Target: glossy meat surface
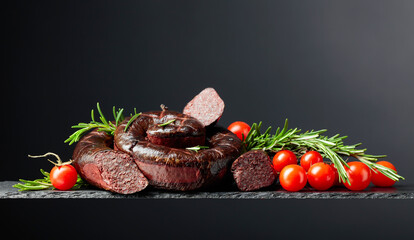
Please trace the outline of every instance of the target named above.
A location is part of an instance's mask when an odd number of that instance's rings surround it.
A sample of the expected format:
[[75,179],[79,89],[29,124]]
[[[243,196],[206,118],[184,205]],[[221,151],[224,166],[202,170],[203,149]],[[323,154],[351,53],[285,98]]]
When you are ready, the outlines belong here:
[[113,141],[113,137],[104,132],[101,132],[94,130],[83,137],[76,146],[73,154],[74,166],[82,178],[86,180],[89,183],[99,188],[122,194],[129,194],[141,191],[147,187],[148,181],[139,169],[131,156],[123,152],[114,150],[112,149]]
[[[177,148],[156,144],[148,140],[148,129],[153,129],[154,125],[159,124],[167,119],[161,120],[164,116],[163,111],[144,113],[133,122],[125,132],[125,127],[129,119],[127,119],[119,125],[114,135],[114,142],[117,148],[131,155],[134,159],[140,169],[148,179],[151,185],[160,188],[174,190],[191,190],[199,188],[219,179],[227,169],[230,163],[240,155],[241,145],[241,141],[231,132],[226,129],[218,127],[213,127],[207,132],[205,145],[210,148],[204,149],[197,152],[181,148]],[[191,117],[183,114],[186,119],[182,119],[181,125],[177,120],[178,129],[191,129],[194,133],[187,133],[187,136],[195,136],[198,131],[192,126],[188,126],[193,120],[198,121]],[[191,146],[200,145],[194,142]],[[174,130],[170,133],[175,136]],[[180,131],[177,135],[181,135]]]

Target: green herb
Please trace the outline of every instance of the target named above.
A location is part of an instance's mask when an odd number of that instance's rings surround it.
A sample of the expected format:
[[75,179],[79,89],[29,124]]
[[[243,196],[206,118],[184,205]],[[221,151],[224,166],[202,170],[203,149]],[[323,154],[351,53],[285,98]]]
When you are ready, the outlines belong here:
[[[40,190],[55,189],[52,184],[50,180],[50,174],[42,169],[40,169],[40,171],[44,177],[43,179],[29,180],[20,179],[18,180],[22,183],[18,183],[12,186],[19,189],[19,191]],[[79,175],[78,175],[76,184],[71,188],[74,189],[78,189],[84,186],[85,186],[89,185],[81,179]]]
[[207,149],[210,147],[206,146],[201,146],[197,145],[199,146],[189,147],[185,149],[197,152],[202,149]]
[[[100,122],[96,121],[94,111],[92,108],[91,113],[91,122],[87,123],[80,123],[77,125],[72,126],[72,128],[79,129],[69,136],[64,142],[70,145],[74,143],[79,141],[82,136],[86,133],[96,128],[99,131],[103,131],[111,135],[113,135],[117,127],[125,118],[123,114],[125,109],[119,108],[117,111],[115,105],[113,108],[113,115],[115,124],[112,122],[107,120],[104,115],[100,107],[99,103],[97,103],[97,109],[99,114],[99,118]],[[141,113],[136,113],[136,109],[134,109],[136,115],[132,116],[125,129],[131,124],[134,119],[138,117]]]
[[124,120],[124,118],[123,113],[124,109],[118,109],[118,111],[116,111],[116,107],[114,105],[113,108],[113,115],[115,119],[115,123],[117,123],[114,125],[118,126],[120,122]]
[[164,123],[160,124],[157,125],[161,127],[166,126],[174,122],[175,121],[177,120],[175,119],[171,119],[173,120],[170,120]]
[[293,151],[297,155],[302,155],[308,151],[313,150],[320,152],[323,157],[330,159],[337,169],[338,170],[338,174],[342,182],[349,182],[344,166],[349,167],[343,157],[353,157],[364,163],[371,169],[375,169],[391,179],[397,181],[404,178],[396,173],[395,171],[375,163],[378,158],[386,157],[386,155],[369,155],[365,153],[366,149],[358,149],[356,148],[362,144],[345,145],[343,141],[348,136],[341,136],[337,134],[331,137],[320,135],[327,131],[326,129],[315,131],[313,130],[302,133],[300,129],[288,129],[288,120],[286,119],[283,129],[278,128],[273,136],[270,132],[272,128],[270,126],[262,135],[261,130],[262,122],[252,124],[251,130],[250,131],[243,142],[244,151],[255,150],[263,150],[269,152],[276,152],[285,149]]
[[141,114],[142,113],[136,113],[136,111],[134,108],[135,113],[130,119],[127,123],[124,129],[124,132],[126,132],[129,127],[135,119],[139,117]]

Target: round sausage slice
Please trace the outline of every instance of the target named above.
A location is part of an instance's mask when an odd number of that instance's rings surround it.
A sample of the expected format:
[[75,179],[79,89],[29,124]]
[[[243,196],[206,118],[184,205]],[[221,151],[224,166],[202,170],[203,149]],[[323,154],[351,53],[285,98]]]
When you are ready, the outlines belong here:
[[198,119],[205,127],[215,125],[222,115],[224,110],[225,105],[224,102],[213,88],[206,88],[193,98],[184,108],[183,113]]
[[231,169],[233,176],[238,188],[242,191],[251,191],[259,189],[265,187],[270,186],[275,181],[276,175],[274,172],[270,158],[264,151],[260,150],[253,150],[255,151],[250,151],[243,154],[233,162]]

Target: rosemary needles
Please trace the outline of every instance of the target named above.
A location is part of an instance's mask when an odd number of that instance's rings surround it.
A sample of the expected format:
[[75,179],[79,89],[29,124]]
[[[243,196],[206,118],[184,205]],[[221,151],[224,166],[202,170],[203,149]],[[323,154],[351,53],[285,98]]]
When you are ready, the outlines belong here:
[[261,130],[262,122],[252,124],[251,130],[243,141],[244,151],[255,150],[263,150],[269,152],[276,152],[285,149],[293,151],[297,155],[302,155],[308,151],[313,150],[320,152],[324,158],[329,158],[338,170],[338,174],[342,182],[349,182],[346,172],[345,167],[349,167],[343,157],[353,157],[364,163],[371,169],[375,169],[391,179],[397,181],[404,178],[396,173],[395,171],[375,163],[378,158],[387,157],[384,155],[369,155],[365,153],[366,149],[356,149],[361,143],[350,145],[345,145],[343,141],[348,136],[341,136],[337,134],[331,137],[321,135],[326,132],[326,129],[316,131],[312,130],[300,134],[301,130],[296,128],[292,129],[288,129],[288,120],[286,119],[283,129],[277,128],[275,134],[270,133],[272,128],[270,126],[262,135]]
[[[114,121],[108,121],[101,110],[100,106],[98,101],[97,106],[97,110],[99,114],[99,120],[101,121],[96,121],[94,111],[92,108],[91,113],[91,121],[88,123],[80,123],[76,125],[72,126],[72,128],[79,129],[69,136],[70,137],[63,142],[67,143],[72,144],[79,141],[82,136],[86,133],[96,128],[99,131],[103,131],[111,135],[113,135],[115,131],[117,126],[125,119],[124,114],[124,109],[120,108],[116,109],[115,105],[112,110],[113,114]],[[131,114],[131,117],[125,128],[125,132],[130,125],[141,113],[137,113],[134,107],[134,115]]]

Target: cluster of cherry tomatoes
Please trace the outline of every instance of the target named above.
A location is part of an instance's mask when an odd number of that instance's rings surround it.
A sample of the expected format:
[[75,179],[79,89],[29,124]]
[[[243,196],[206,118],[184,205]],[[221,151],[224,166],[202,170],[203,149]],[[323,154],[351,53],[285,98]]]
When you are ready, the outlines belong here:
[[[334,186],[344,186],[350,190],[355,191],[361,191],[368,187],[371,182],[376,186],[385,187],[389,187],[393,185],[395,181],[376,171],[371,170],[368,166],[361,162],[348,162],[349,168],[344,165],[349,181],[349,182],[340,183],[338,172],[333,164],[328,164],[323,162],[323,158],[319,152],[315,151],[310,151],[301,156],[299,165],[296,155],[292,151],[286,150],[280,150],[273,158],[273,166],[274,170],[279,176],[279,181],[282,187],[288,191],[299,191],[305,187],[307,183],[316,190],[326,190]],[[231,124],[228,129],[234,133],[243,141],[243,136],[246,137],[250,130],[250,126],[243,122],[238,121]],[[396,168],[389,162],[385,161],[381,161],[376,163],[396,171]]]
[[[315,151],[310,151],[304,154],[300,159],[300,165],[298,165],[298,161],[295,154],[291,151],[287,150],[283,150],[278,152],[273,158],[273,166],[275,170],[279,175],[279,181],[282,187],[288,191],[299,191],[305,187],[307,183],[316,190],[326,190],[334,186],[339,186],[343,185],[350,190],[355,191],[361,191],[368,187],[371,182],[376,186],[389,187],[393,185],[395,181],[376,171],[371,170],[368,166],[361,162],[348,162],[349,168],[344,165],[349,181],[349,182],[340,183],[337,170],[333,164],[324,163],[321,154]],[[396,170],[392,164],[386,161],[381,161],[376,163],[395,170]]]

